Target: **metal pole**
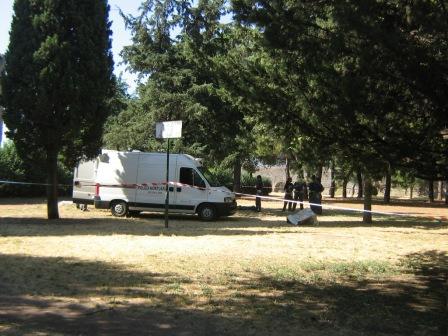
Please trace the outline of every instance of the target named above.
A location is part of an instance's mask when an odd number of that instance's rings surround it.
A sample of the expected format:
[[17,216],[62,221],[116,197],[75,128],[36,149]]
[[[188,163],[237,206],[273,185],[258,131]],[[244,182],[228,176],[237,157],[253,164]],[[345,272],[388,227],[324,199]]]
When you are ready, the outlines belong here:
[[167,155],[166,174],[166,190],[165,209],[165,228],[168,228],[168,222],[169,202],[169,158],[170,144],[170,140],[168,137],[167,146]]

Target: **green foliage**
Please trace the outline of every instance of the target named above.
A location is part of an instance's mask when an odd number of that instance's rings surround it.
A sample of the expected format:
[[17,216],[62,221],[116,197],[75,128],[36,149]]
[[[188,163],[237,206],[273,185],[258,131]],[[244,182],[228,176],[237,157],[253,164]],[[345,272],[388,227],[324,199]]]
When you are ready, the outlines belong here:
[[48,218],[58,218],[57,203],[57,161],[59,156],[63,157],[67,166],[72,167],[83,157],[94,157],[101,147],[103,125],[109,113],[109,99],[113,94],[113,85],[110,23],[108,19],[109,7],[106,0],[79,1],[75,0],[16,0],[14,4],[14,13],[6,59],[5,73],[1,79],[2,94],[1,103],[5,108],[4,119],[9,131],[9,136],[15,143],[20,156],[25,162],[32,161],[47,172],[47,181],[54,187],[48,188]]
[[[214,167],[209,168],[204,172],[205,176],[210,183],[214,186],[225,186],[231,190],[233,189],[233,173],[232,169],[224,167],[226,165],[219,165]],[[241,178],[241,193],[256,194],[255,186],[256,182],[256,177],[244,171]],[[263,194],[268,195],[272,190],[272,184],[270,178],[262,177],[264,187]]]
[[[264,103],[262,111],[273,124],[281,124],[286,133],[292,122],[296,126],[297,131],[312,138],[314,152],[320,155],[330,148],[330,152],[337,150],[342,157],[349,157],[364,170],[374,174],[380,171],[385,162],[408,169],[413,168],[419,176],[448,177],[446,152],[447,144],[442,141],[439,132],[447,123],[447,95],[448,86],[446,55],[448,51],[446,10],[439,2],[425,1],[408,3],[401,1],[350,1],[340,2],[329,0],[319,2],[301,1],[289,1],[282,3],[251,0],[233,0],[233,4],[238,18],[249,26],[256,24],[263,33],[264,41],[268,54],[273,60],[261,75],[267,84],[256,86],[259,100]],[[273,74],[269,70],[275,60],[277,71]]]
[[205,171],[205,176],[210,183],[214,186],[224,186],[230,189],[230,191],[233,187],[233,173],[231,169],[227,168],[226,168],[221,165],[222,166],[218,166],[212,167]]
[[2,102],[6,110],[4,118],[9,130],[9,135],[17,145],[17,149],[23,158],[34,156],[42,158],[62,152],[70,167],[84,155],[91,156],[96,154],[101,145],[102,126],[109,112],[106,99],[112,95],[112,60],[108,14],[109,7],[106,0],[98,0],[85,2],[48,0],[44,2],[19,0],[14,4],[14,16],[11,28],[10,42],[6,56],[6,70],[2,80]]
[[417,182],[415,176],[410,172],[398,170],[397,169],[392,177],[392,181],[393,185],[398,186],[399,186],[406,189],[411,188],[415,186]]
[[6,142],[4,146],[0,150],[0,176],[2,176],[2,179],[6,179],[16,181],[23,181],[25,175],[24,164],[18,155],[15,147],[12,142]]
[[[2,180],[16,182],[21,182],[42,184],[46,183],[46,174],[45,170],[33,164],[33,162],[22,160],[19,155],[13,142],[7,142],[0,150],[0,175]],[[33,185],[9,184],[5,183],[0,185],[0,196],[6,197],[19,196],[24,197],[41,196],[45,194],[45,187],[40,185]],[[59,187],[59,193],[65,195],[71,194],[71,186],[73,179],[73,175],[72,171],[66,168],[63,163],[64,160],[61,158],[58,163],[58,173],[60,184],[66,187]]]
[[133,34],[133,44],[123,49],[123,57],[130,67],[145,79],[138,89],[138,99],[132,99],[126,108],[118,115],[109,120],[104,138],[106,146],[117,149],[138,149],[148,151],[164,150],[162,143],[154,138],[156,121],[183,120],[182,139],[175,141],[177,150],[204,158],[214,164],[225,160],[229,167],[246,157],[250,159],[250,133],[248,124],[244,117],[245,106],[237,94],[228,88],[239,77],[232,77],[230,82],[228,73],[238,71],[229,62],[228,54],[241,44],[233,26],[220,23],[221,17],[225,12],[224,1],[200,1],[193,3],[177,0],[151,1],[144,1],[139,17],[126,16],[126,21]]

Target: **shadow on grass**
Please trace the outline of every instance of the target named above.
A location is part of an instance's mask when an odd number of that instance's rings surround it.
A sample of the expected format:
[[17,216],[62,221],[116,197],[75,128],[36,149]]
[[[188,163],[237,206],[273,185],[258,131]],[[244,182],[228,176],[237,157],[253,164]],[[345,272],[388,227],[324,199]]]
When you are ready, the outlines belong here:
[[[125,235],[154,236],[166,235],[187,236],[220,235],[224,236],[245,235],[264,235],[282,232],[301,234],[301,226],[296,227],[286,222],[286,216],[291,213],[265,208],[261,214],[247,210],[240,210],[235,216],[223,218],[212,222],[199,221],[197,217],[192,215],[170,215],[169,229],[164,228],[164,214],[145,213],[133,218],[115,218],[105,212],[93,212],[92,218],[65,218],[49,221],[43,218],[23,217],[0,217],[0,236],[7,237],[85,235],[91,235],[104,236],[121,234]],[[345,213],[338,210],[324,211],[324,216],[318,216],[319,226],[315,229],[332,227],[337,228],[377,227],[388,228],[415,228],[427,230],[438,230],[448,228],[448,223],[428,219],[412,217],[375,216],[373,225],[363,224],[359,214]],[[262,216],[269,215],[269,221]]]
[[[413,200],[405,199],[391,199],[390,203],[384,203],[383,198],[373,198],[372,203],[373,205],[392,206],[418,207],[433,208],[448,208],[448,206],[444,201],[436,200],[434,202],[430,202],[426,199],[411,199]],[[363,204],[363,199],[357,198],[348,198],[344,199],[340,197],[332,198],[324,197],[324,202],[334,202],[346,204]]]
[[[46,204],[46,198],[44,197],[0,197],[0,205],[33,205]],[[59,197],[58,201],[60,202],[65,201],[70,201],[70,203],[72,199],[68,197]],[[45,189],[43,189],[43,193],[45,194]]]
[[[199,294],[184,291],[185,286],[194,285],[192,281],[180,275],[137,272],[120,266],[101,262],[92,262],[63,258],[47,258],[18,255],[0,255],[0,324],[3,335],[38,334],[91,335],[95,334],[120,335],[295,335],[303,334],[332,335],[446,335],[446,290],[448,255],[435,251],[406,256],[403,261],[411,278],[386,277],[380,281],[369,280],[368,274],[362,279],[353,280],[348,273],[344,281],[303,281],[299,278],[287,279],[274,274],[254,273],[250,281],[235,275],[219,286],[217,292],[210,291]],[[95,297],[102,297],[101,303]]]
[[94,235],[98,236],[121,235],[154,236],[179,236],[192,237],[208,235],[221,235],[225,236],[244,235],[263,235],[276,233],[283,228],[294,228],[284,220],[271,222],[266,222],[260,219],[250,219],[234,217],[212,222],[203,222],[192,216],[170,216],[169,228],[165,228],[163,215],[144,214],[136,218],[126,218],[118,219],[111,217],[84,218],[80,219],[69,218],[50,221],[40,218],[20,218],[6,217],[0,218],[0,237],[54,236],[77,235]]
[[[301,317],[303,325],[315,321],[320,322],[322,326],[345,328],[358,333],[376,335],[447,335],[447,320],[448,255],[437,251],[431,251],[424,253],[419,253],[406,256],[402,262],[410,267],[414,276],[412,280],[401,280],[396,277],[385,281],[364,280],[350,281],[344,283],[320,284],[312,285],[295,280],[281,280],[268,276],[260,275],[261,287],[280,291],[284,293],[281,297],[276,299],[280,304],[273,307],[273,316],[281,316],[286,313],[300,321]],[[260,283],[255,283],[247,286],[246,291],[259,287]],[[250,303],[256,305],[258,297]]]
[[[388,215],[373,215],[373,224],[364,224],[362,221],[362,213],[358,212],[353,212],[333,209],[329,210],[325,209],[322,215],[318,215],[319,227],[339,227],[343,228],[370,227],[382,227],[387,228],[391,227],[404,228],[404,227],[426,229],[431,230],[444,229],[448,228],[448,222],[439,220],[434,218],[420,216],[412,216],[412,212],[408,216],[398,215],[400,216]],[[280,224],[289,215],[295,212],[284,211],[266,208],[262,210],[263,214],[271,216],[278,217]],[[245,214],[248,219],[250,215],[257,216],[255,211],[246,209],[239,212]],[[331,221],[326,219],[332,217]]]

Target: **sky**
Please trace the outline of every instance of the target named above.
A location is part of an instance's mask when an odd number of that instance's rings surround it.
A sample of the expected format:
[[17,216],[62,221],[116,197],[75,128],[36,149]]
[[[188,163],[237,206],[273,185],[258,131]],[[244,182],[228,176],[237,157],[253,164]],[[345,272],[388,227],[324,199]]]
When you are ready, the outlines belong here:
[[[109,18],[112,22],[112,29],[113,33],[112,38],[112,49],[114,57],[115,67],[115,73],[118,77],[121,73],[124,80],[128,83],[130,93],[134,92],[136,87],[136,75],[126,71],[126,66],[120,63],[122,60],[119,54],[123,47],[131,43],[131,33],[125,29],[124,21],[119,14],[119,8],[126,14],[131,14],[136,15],[142,0],[109,0],[109,4],[111,9]],[[0,53],[4,54],[8,47],[9,39],[9,34],[13,13],[13,6],[14,0],[0,0]]]

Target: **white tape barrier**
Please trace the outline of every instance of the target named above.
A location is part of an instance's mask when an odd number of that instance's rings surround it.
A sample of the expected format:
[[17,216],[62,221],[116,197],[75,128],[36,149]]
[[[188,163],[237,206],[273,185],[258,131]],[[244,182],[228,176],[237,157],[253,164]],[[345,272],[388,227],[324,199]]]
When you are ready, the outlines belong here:
[[[0,180],[0,184],[5,184],[22,185],[26,185],[45,186],[51,186],[54,184],[42,183],[23,182],[12,181],[4,180]],[[72,187],[72,185],[57,184],[57,187]]]
[[[292,203],[320,207],[324,209],[328,209],[366,213],[382,215],[405,217],[423,217],[434,218],[442,221],[443,217],[425,216],[419,216],[394,212],[376,211],[336,206],[325,204],[320,204],[304,201],[300,201],[275,197],[238,193],[234,194],[255,199],[257,197],[261,199]],[[115,187],[131,187],[136,188],[140,186],[157,185],[166,185],[166,182],[156,182],[154,183],[132,184],[109,185],[95,184],[81,184],[84,186]],[[0,184],[30,185],[43,186],[49,186],[53,184],[41,183],[22,182],[12,181],[0,180]],[[222,190],[213,188],[203,188],[189,185],[173,181],[169,181],[168,184],[173,186],[188,187],[203,190],[208,190],[226,192]],[[72,187],[72,185],[66,185],[58,184],[57,187]]]
[[[250,194],[238,193],[234,193],[236,195],[253,198],[254,199],[258,197],[262,199],[268,200],[272,200],[280,202],[290,202],[292,203],[320,207],[324,209],[330,209],[363,213],[367,212],[372,214],[393,216],[406,217],[423,217],[425,216],[418,216],[407,214],[392,212],[377,211],[352,208],[336,206],[325,204],[325,205],[304,201],[300,201],[275,197],[263,196]],[[210,188],[203,188],[189,185],[178,182],[173,181],[169,181],[168,184],[171,185],[183,187],[188,187],[203,190],[208,190],[226,192],[220,189]],[[166,185],[166,182],[157,182],[155,183],[145,183],[140,185]],[[439,218],[432,216],[427,216],[426,217],[438,219],[440,222],[443,218],[439,217]],[[141,186],[136,184],[123,184],[126,185]],[[99,185],[101,186],[107,187],[107,185]]]
[[[331,209],[338,210],[358,212],[363,213],[365,212],[373,214],[386,215],[394,216],[411,217],[422,217],[420,216],[415,216],[410,214],[406,214],[393,212],[388,212],[369,210],[360,209],[344,207],[328,205],[329,204],[321,204],[313,203],[305,201],[299,201],[281,198],[275,197],[263,196],[249,195],[251,194],[234,193],[241,196],[254,198],[258,197],[262,199],[271,200],[282,202],[289,202],[297,204],[310,205],[327,209]],[[431,218],[435,218],[437,217],[427,216]]]

